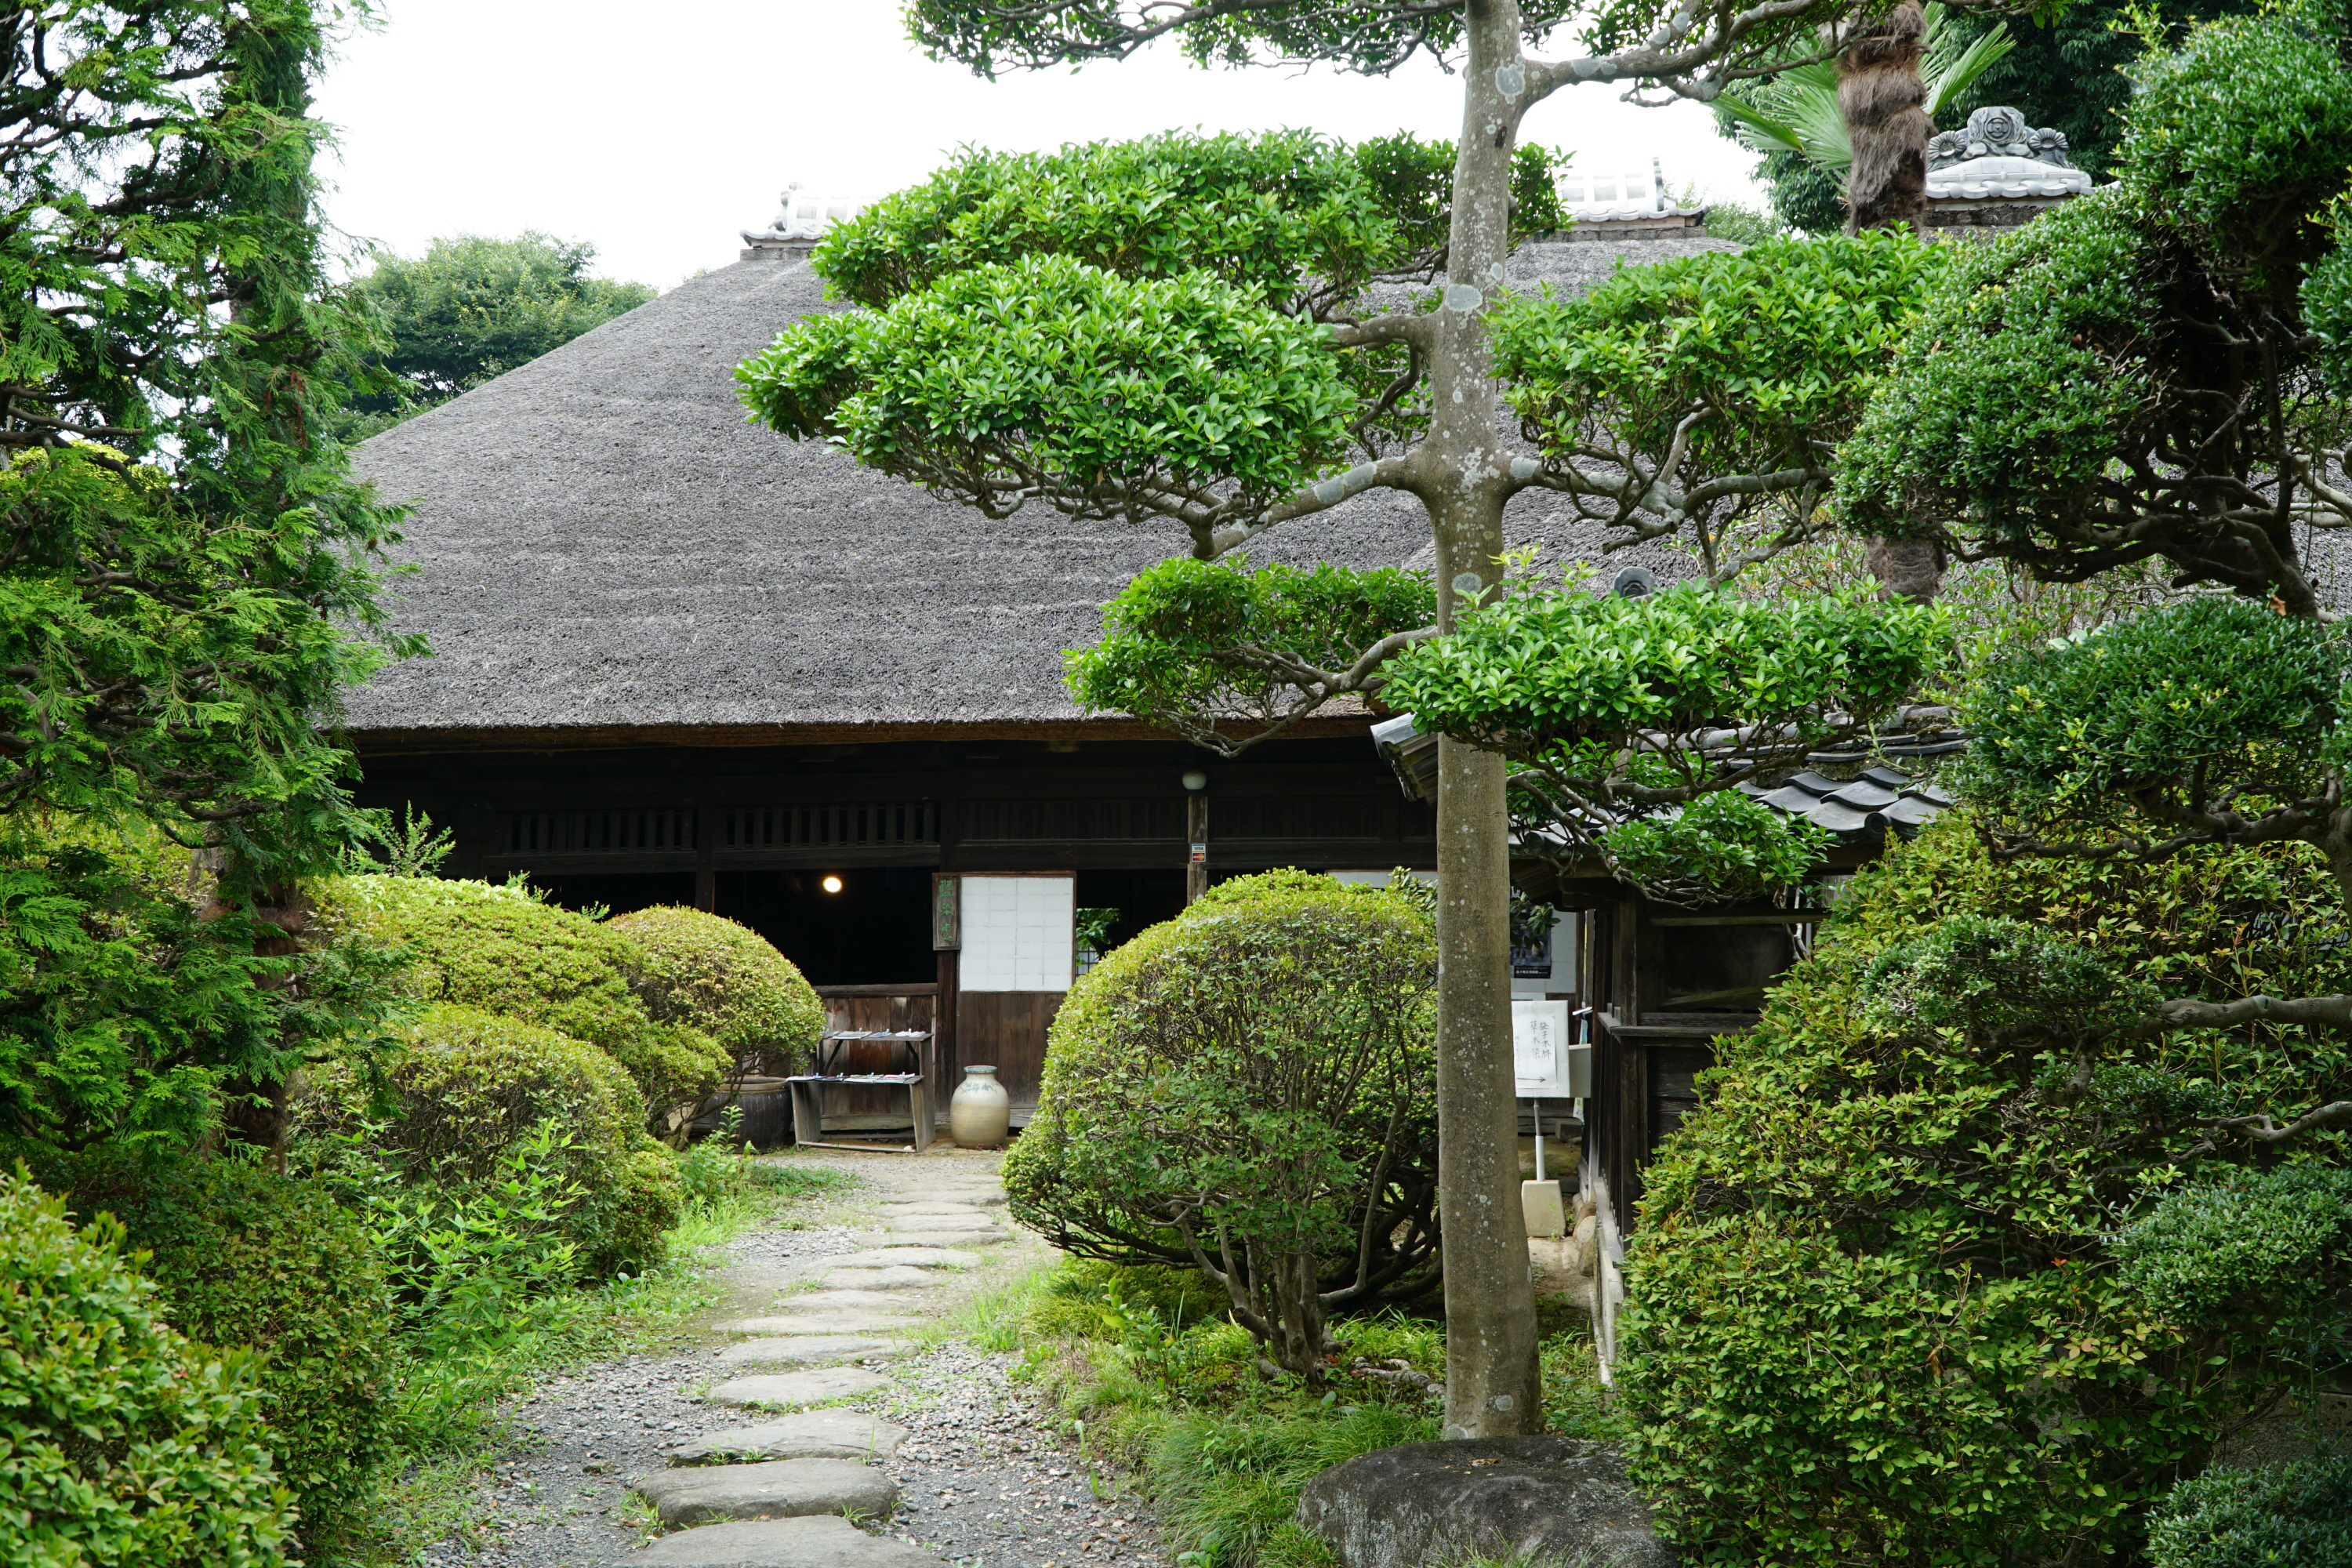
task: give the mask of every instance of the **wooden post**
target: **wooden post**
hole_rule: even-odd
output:
[[[695,812],[696,839],[695,906],[700,911],[715,913],[716,898],[715,840],[717,831],[716,814],[698,808]]]
[[[1208,800],[1205,790],[1190,792],[1187,802],[1187,827],[1188,855],[1186,889],[1186,904],[1199,900],[1208,889],[1207,847],[1208,837]]]

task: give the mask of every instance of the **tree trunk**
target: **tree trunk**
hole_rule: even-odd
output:
[[[1508,834],[1502,757],[1447,740],[1440,742],[1437,844],[1439,1199],[1448,1341],[1444,1435],[1450,1437],[1514,1436],[1541,1429],[1533,1286],[1517,1192],[1516,1099],[1511,1054],[1508,951]],[[1420,455],[1439,569],[1439,626],[1450,626],[1465,599],[1499,580],[1505,480],[1513,457],[1498,437],[1498,406],[1482,313],[1505,279],[1510,159],[1523,87],[1517,0],[1469,0],[1465,111],[1453,189],[1448,273],[1431,369],[1433,421]]]
[[[1853,153],[1846,184],[1849,233],[1907,225],[1921,230],[1925,216],[1926,146],[1934,128],[1924,108],[1927,91],[1920,69],[1925,20],[1918,0],[1906,0],[1880,21],[1860,25],[1848,34],[1839,62],[1838,100]],[[1884,598],[1929,604],[1939,592],[1944,563],[1940,549],[1931,542],[1879,538],[1870,540],[1866,561]]]
[[[1920,69],[1925,18],[1918,0],[1905,0],[1884,18],[1858,26],[1848,35],[1839,60],[1838,99],[1853,150],[1846,191],[1850,234],[1907,224],[1920,228],[1925,216],[1926,144],[1933,130],[1924,107],[1927,93]]]

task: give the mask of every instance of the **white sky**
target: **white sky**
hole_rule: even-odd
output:
[[[741,229],[765,227],[788,181],[824,195],[868,198],[914,182],[966,142],[1016,151],[1184,127],[1244,131],[1302,125],[1352,140],[1402,130],[1449,139],[1459,126],[1458,80],[1422,66],[1387,79],[1264,70],[1199,72],[1166,48],[1118,64],[984,82],[956,65],[929,62],[902,35],[898,0],[671,0],[656,14],[607,0],[383,0],[381,28],[346,39],[318,95],[318,115],[340,127],[340,159],[328,164],[330,217],[352,237],[415,256],[436,235],[508,235],[530,227],[596,246],[600,274],[669,287],[698,271],[735,260]],[[1670,186],[1754,201],[1749,154],[1716,134],[1710,114],[1695,105],[1634,109],[1603,83],[1564,89],[1528,116],[1524,137],[1572,150],[1583,168],[1638,169],[1660,156]]]

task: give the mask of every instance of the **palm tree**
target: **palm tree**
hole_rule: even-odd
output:
[[[1717,114],[1731,123],[1740,144],[1760,153],[1792,153],[1838,179],[1842,190],[1853,156],[1850,129],[1839,100],[1837,63],[1832,59],[1811,62],[1778,74],[1759,86],[1726,93],[1714,103]],[[1962,47],[1945,25],[1947,7],[1939,3],[1926,5],[1921,73],[1927,90],[1924,107],[1931,121],[1941,117],[1976,80],[2015,47],[2006,23],[1999,24]]]

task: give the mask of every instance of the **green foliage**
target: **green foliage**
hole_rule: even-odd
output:
[[[1807,821],[1792,818],[1734,790],[1700,795],[1672,816],[1621,823],[1603,831],[1601,840],[1620,875],[1639,885],[1655,888],[1687,882],[1705,889],[1716,900],[1751,898],[1799,885],[1824,860],[1835,837]]]
[[[1962,710],[1973,737],[1963,776],[1970,795],[2032,821],[2109,818],[2121,796],[2201,806],[2215,790],[2235,788],[2254,798],[2294,799],[2321,788],[2317,769],[2338,756],[2337,706],[2352,659],[2341,633],[2313,621],[2282,616],[2267,606],[2239,599],[2204,596],[2158,607],[1990,667]]]
[[[1787,237],[1790,225],[1777,210],[1759,211],[1743,203],[1713,201],[1707,204],[1705,228],[1708,237],[1727,240],[1745,246]]]
[[[1969,818],[1955,812],[1857,877],[1809,957],[1774,992],[1756,1029],[1721,1041],[1699,1105],[1651,1166],[1633,1255],[1622,1388],[1635,1426],[1639,1471],[1679,1540],[1707,1560],[1973,1565],[2095,1560],[2138,1550],[2143,1512],[2231,1420],[2310,1370],[2262,1326],[2172,1315],[2158,1291],[2194,1211],[2132,1231],[2185,1183],[2225,1182],[2248,1154],[2196,1121],[2352,1090],[2352,1051],[2326,1031],[2263,1026],[2231,1033],[2101,1034],[2137,992],[2215,998],[2343,990],[2352,979],[2319,858],[2294,845],[2142,864],[1992,859]]]
[[[1202,1568],[1276,1568],[1294,1563],[1321,1563],[1329,1560],[1295,1522],[1300,1489],[1323,1470],[1369,1452],[1438,1437],[1437,1423],[1432,1415],[1386,1404],[1338,1405],[1335,1401],[1277,1412],[1243,1407],[1223,1416],[1202,1415],[1170,1423],[1150,1454],[1147,1472],[1163,1527],[1181,1552],[1197,1552]]]
[[[2308,1364],[2324,1357],[2313,1342],[2335,1339],[2335,1360],[2342,1363],[2346,1331],[2338,1299],[2352,1279],[2352,1170],[2339,1166],[2295,1165],[2267,1170],[2229,1170],[2215,1179],[2167,1193],[2149,1214],[2118,1234],[2112,1244],[2120,1279],[2170,1321],[2252,1337],[2260,1324],[2269,1322],[2281,1352]]]
[[[1404,132],[1355,144],[1349,152],[1377,194],[1381,205],[1396,222],[1408,254],[1436,256],[1449,241],[1455,146],[1448,141],[1423,142]],[[1569,162],[1567,154],[1535,143],[1520,142],[1514,146],[1511,170],[1509,234],[1514,244],[1521,237],[1555,233],[1570,224],[1558,201],[1557,179]]]
[[[226,1098],[240,1085],[280,1080],[305,1060],[373,1032],[386,1006],[385,980],[396,959],[350,942],[321,943],[295,955],[269,956],[256,944],[283,933],[236,910],[207,910],[208,886],[190,854],[150,826],[110,832],[85,819],[30,814],[0,820],[0,989],[10,1004],[0,1011],[0,1150],[34,1159],[111,1140],[124,1146],[191,1147],[215,1126]]]
[[[1441,154],[1450,174],[1452,150],[1400,137],[1367,154],[1310,132],[1292,131],[1249,136],[1176,132],[1127,142],[1071,144],[1053,153],[1008,154],[967,148],[922,183],[884,198],[826,236],[812,262],[837,295],[877,309],[975,268],[1055,256],[1128,279],[1206,274],[1277,310],[1300,308],[1305,279],[1351,291],[1375,272],[1409,258],[1406,233],[1425,247],[1426,211],[1398,211],[1395,168],[1421,168]]]
[[[352,634],[383,627],[370,563],[397,519],[350,475],[341,447],[314,437],[333,419],[338,368],[354,363],[356,329],[324,291],[310,160],[325,129],[304,116],[325,41],[310,5],[179,3],[122,8],[64,0],[38,14],[39,68],[26,67],[0,126],[12,174],[0,222],[0,380],[12,389],[0,489],[0,661],[15,672],[0,700],[0,809],[36,804],[163,823],[184,839],[229,847],[235,877],[261,879],[320,865],[341,843],[349,809],[338,784],[350,762],[331,733],[342,692],[375,658]]]
[[[1135,714],[1184,732],[1272,726],[1297,705],[1281,676],[1267,668],[1261,650],[1274,650],[1319,668],[1345,670],[1368,648],[1388,637],[1431,625],[1435,617],[1434,592],[1426,574],[1398,568],[1356,570],[1322,564],[1307,571],[1276,563],[1253,569],[1244,556],[1213,563],[1177,557],[1144,570],[1103,607],[1103,640],[1066,655],[1069,689],[1082,710]]]
[[[1526,436],[1544,450],[1549,467],[1580,473],[1591,492],[1668,519],[1685,512],[1697,523],[1707,566],[1716,568],[1714,534],[1759,503],[1755,488],[1720,488],[1731,477],[1788,474],[1780,489],[1805,491],[1789,521],[1805,529],[1827,476],[1820,451],[1852,429],[1884,364],[1946,259],[1946,247],[1922,247],[1907,235],[1876,232],[1810,240],[1769,237],[1738,253],[1708,253],[1621,270],[1578,299],[1514,296],[1489,314],[1496,364]],[[1627,523],[1627,512],[1612,508],[1602,515]]]
[[[1249,511],[1287,492],[1343,453],[1351,399],[1319,326],[1271,312],[1259,300],[1203,272],[1127,279],[1067,257],[1034,255],[957,272],[879,310],[806,317],[737,372],[753,417],[791,437],[824,437],[868,466],[923,483],[1001,518],[1033,484],[1076,515],[1123,515],[1137,487],[1193,492],[1231,480]]]
[[[617,917],[605,925],[627,939],[635,952],[625,962],[631,983],[656,1022],[698,1029],[730,1055],[737,1071],[803,1072],[826,1026],[824,1006],[799,970],[767,941],[741,924],[688,907],[660,906]]]
[[[192,1342],[229,1354],[249,1350],[278,1476],[294,1494],[301,1546],[313,1557],[350,1547],[362,1526],[388,1441],[388,1415],[396,1374],[385,1274],[371,1237],[323,1186],[233,1160],[147,1169],[101,1162],[77,1171],[72,1195],[78,1212],[109,1212],[125,1226],[128,1243],[151,1254],[144,1271],[159,1286],[162,1315]]]
[[[2323,1568],[2352,1559],[2352,1456],[2334,1455],[2251,1469],[2213,1469],[2179,1485],[2156,1509],[2149,1532],[2149,1558],[2155,1568]]]
[[[1828,713],[1883,714],[1916,682],[1937,646],[1940,620],[1928,609],[1873,605],[1854,596],[1799,605],[1759,605],[1685,586],[1639,598],[1570,592],[1521,593],[1504,596],[1460,617],[1452,635],[1413,648],[1395,662],[1384,700],[1413,712],[1421,728],[1518,752],[1599,744],[1614,749],[1630,731],[1657,731],[1678,736],[1716,725],[1795,724],[1826,737]]]
[[[406,1183],[459,1194],[492,1191],[501,1183],[537,1183],[585,1270],[600,1276],[658,1259],[658,1235],[675,1221],[680,1195],[669,1155],[643,1147],[643,1101],[629,1077],[604,1051],[547,1028],[468,1007],[443,1004],[429,1007],[395,1037],[404,1048],[376,1078],[344,1067],[320,1075],[310,1098],[297,1107],[299,1135],[310,1142],[310,1157],[369,1192]],[[443,1198],[427,1194],[418,1213],[427,1220]],[[518,1166],[518,1152],[536,1151]]]
[[[274,1476],[262,1395],[254,1388],[246,1357],[205,1361],[158,1313],[152,1289],[121,1256],[121,1227],[101,1215],[79,1235],[64,1217],[62,1201],[47,1196],[20,1172],[0,1174],[0,1442],[9,1458],[0,1468],[0,1517],[7,1518],[12,1555],[27,1563],[89,1564],[93,1568],[271,1568],[291,1562],[291,1496]]]
[[[2334,275],[2327,211],[2352,184],[2352,83],[2339,27],[2301,6],[2197,25],[2179,48],[2146,60],[2117,162],[2119,181],[1953,261],[1839,458],[1838,510],[1858,532],[1937,538],[1953,553],[1994,554],[2066,581],[2157,557],[2193,580],[2282,601],[2296,616],[2317,609],[2283,485],[2326,513],[2344,509],[2298,478],[2320,452],[2341,447],[2352,407],[2311,368],[2325,342],[2304,329],[2299,290],[2317,268],[2324,310]],[[2248,397],[2272,411],[2262,422],[2241,421],[2233,411]],[[2218,512],[2193,498],[2226,495]]]
[[[1846,218],[1841,177],[1808,161],[1801,153],[1769,153],[1757,166],[1757,176],[1769,184],[1772,211],[1790,227],[1808,234],[1827,235],[1842,232]]]
[[[513,369],[656,297],[653,288],[589,276],[595,248],[527,230],[510,240],[467,235],[433,239],[424,257],[412,260],[379,251],[371,270],[348,285],[352,297],[376,313],[390,345],[377,362],[392,385],[354,398],[353,407],[364,414],[405,416],[436,405]]]
[[[728,1058],[719,1043],[688,1024],[657,1021],[630,985],[631,974],[647,973],[653,962],[621,931],[536,899],[526,889],[476,881],[378,876],[336,878],[317,891],[321,916],[330,928],[415,955],[404,984],[416,999],[482,1009],[544,1026],[599,1047],[627,1069],[661,1131],[719,1084]]]
[[[1411,900],[1330,881],[1278,873],[1221,883],[1216,897],[1130,941],[1077,981],[1053,1024],[1039,1110],[1003,1167],[1014,1214],[1069,1252],[1121,1262],[1192,1265],[1226,1287],[1229,1310],[1283,1369],[1317,1376],[1328,1343],[1324,1311],[1360,1311],[1427,1290],[1434,1257],[1433,925]]]

